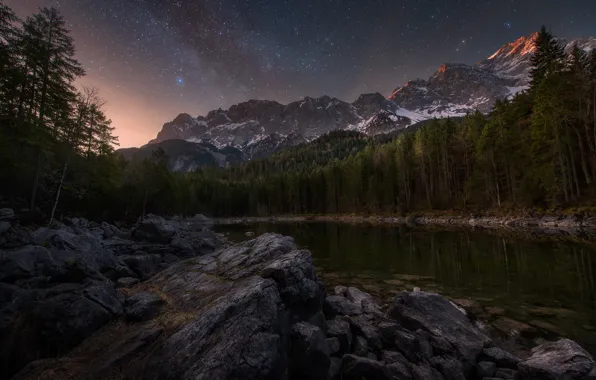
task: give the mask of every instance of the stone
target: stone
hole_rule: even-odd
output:
[[[343,356],[341,370],[341,380],[360,380],[365,379],[386,380],[393,379],[387,367],[382,363],[378,361],[366,358],[348,354]]]
[[[116,282],[116,287],[119,288],[130,288],[136,285],[140,282],[137,278],[129,277],[121,277],[123,278],[119,278]]]
[[[335,337],[331,337],[333,338],[328,338],[326,339],[329,352],[330,355],[334,355],[340,352],[341,347],[340,344],[339,339]]]
[[[329,370],[327,378],[330,380],[338,380],[340,375],[342,359],[334,357],[330,358],[330,363]]]
[[[497,378],[511,380],[516,378],[517,371],[511,369],[505,368],[497,368],[494,374],[494,377]]]
[[[143,255],[123,256],[122,259],[124,262],[140,279],[145,280],[149,279],[161,270],[160,264],[162,263],[162,257],[156,253],[151,255]]]
[[[452,357],[434,356],[436,357],[431,358],[429,362],[431,366],[438,370],[443,376],[447,380],[465,380],[466,378],[462,364],[460,361]]]
[[[313,379],[324,378],[328,375],[330,363],[329,352],[325,336],[321,329],[310,324],[301,322],[293,325],[291,333],[290,372],[290,379],[296,379],[311,378]]]
[[[167,221],[163,218],[155,215],[148,215],[134,227],[131,233],[132,237],[137,240],[146,241],[157,243],[168,244],[177,233],[176,229],[173,224]]]
[[[335,286],[334,291],[334,293],[335,295],[345,297],[348,289],[347,287],[343,286],[339,285],[341,286]]]
[[[593,379],[593,375],[596,374],[596,366],[592,356],[575,342],[568,339],[562,339],[555,342],[549,342],[533,348],[529,358],[519,363],[518,367],[519,375],[523,378],[533,379],[534,378],[559,379]]]
[[[159,314],[159,308],[166,303],[165,301],[155,294],[151,292],[139,292],[128,298],[125,304],[125,313],[127,320],[137,322],[149,320],[155,317]]]
[[[14,218],[15,217],[15,213],[13,209],[9,208],[0,208],[0,221],[3,220],[9,220]]]
[[[412,379],[415,380],[443,380],[443,376],[434,368],[431,367],[428,362],[422,362],[420,363],[411,365]]]
[[[11,228],[11,224],[9,222],[5,221],[0,221],[0,235],[4,234],[6,232]]]
[[[365,300],[371,300],[372,302],[372,296],[369,294],[362,291],[357,288],[353,287],[348,287],[346,291],[346,295],[345,296],[349,301],[353,302],[358,305],[362,305],[362,301]]]
[[[387,369],[392,379],[401,380],[405,380],[412,379],[412,372],[410,368],[407,363],[405,364],[401,362],[395,362],[387,365]]]
[[[516,356],[508,352],[496,347],[484,348],[478,360],[494,362],[498,367],[505,368],[516,369],[518,364],[521,360]]]
[[[437,294],[418,291],[416,292],[402,292],[398,294],[391,310],[391,316],[405,327],[411,330],[421,329],[443,338],[453,346],[457,355],[466,362],[466,368],[471,368],[476,363],[476,359],[484,347],[492,341],[475,326],[471,322],[466,315],[459,310],[447,299]]]
[[[486,361],[482,361],[477,364],[476,369],[476,374],[478,378],[492,377],[495,373],[497,366],[495,363]]]
[[[364,337],[357,335],[354,339],[352,347],[352,353],[357,356],[364,357],[368,356],[369,350],[369,346],[367,341]]]
[[[347,321],[338,318],[333,319],[327,322],[327,335],[330,337],[336,337],[340,344],[340,354],[350,353],[352,342],[352,334],[351,330],[350,325]]]
[[[362,314],[362,306],[350,301],[346,298],[341,296],[327,296],[325,299],[325,314],[329,317],[333,317],[337,315],[343,315],[354,316]]]
[[[407,363],[408,361],[401,353],[393,351],[382,351],[381,356],[381,361],[387,364],[390,364],[398,362],[403,363]]]

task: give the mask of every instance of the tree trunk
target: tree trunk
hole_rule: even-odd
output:
[[[61,192],[61,190],[63,186],[68,165],[70,157],[70,155],[69,155],[64,165],[60,183],[57,192],[55,200],[53,206],[50,218],[49,225],[50,227],[52,224],[54,219],[55,213],[59,200]]]
[[[41,170],[42,154],[41,149],[39,152],[38,150],[37,161],[36,172],[33,184],[31,197],[30,204],[30,211],[34,211],[36,200],[37,192]]]

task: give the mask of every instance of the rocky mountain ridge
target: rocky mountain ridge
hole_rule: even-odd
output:
[[[278,150],[306,142],[334,130],[356,130],[371,136],[402,130],[418,122],[433,118],[460,117],[474,111],[489,112],[497,99],[509,98],[526,89],[529,81],[530,60],[537,34],[535,33],[504,45],[488,58],[473,65],[458,63],[445,63],[428,79],[414,79],[395,89],[388,98],[378,93],[364,94],[351,103],[327,96],[316,98],[309,97],[284,105],[275,101],[263,100],[252,100],[234,105],[226,110],[220,109],[211,111],[205,116],[193,117],[187,114],[182,114],[165,125],[150,145],[172,139],[180,139],[196,143],[209,143],[220,149],[230,146],[242,151],[246,160],[265,157]],[[564,42],[567,51],[575,44],[587,51],[596,48],[596,38],[588,37]]]

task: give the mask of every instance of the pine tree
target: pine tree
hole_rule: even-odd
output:
[[[12,10],[0,1],[0,116],[9,116],[13,113],[14,89],[18,74],[16,70],[18,62],[17,48],[15,41],[19,38],[20,30],[17,25],[20,21]]]
[[[36,140],[32,143],[38,146],[37,168],[33,185],[30,208],[34,208],[43,159],[43,150],[49,142],[45,136],[52,136],[55,140],[65,133],[62,129],[72,127],[67,119],[76,98],[76,92],[74,86],[74,79],[85,74],[79,62],[75,58],[75,49],[73,40],[65,26],[65,21],[55,8],[42,8],[39,13],[27,18],[23,24],[23,34],[19,42],[23,48],[23,69],[24,79],[21,85],[19,111],[19,115],[37,126]]]
[[[545,77],[552,73],[560,71],[563,67],[565,58],[564,49],[550,32],[549,33],[544,25],[541,29],[536,38],[535,45],[535,50],[530,62],[532,69],[530,73],[531,81],[531,88],[535,89]]]

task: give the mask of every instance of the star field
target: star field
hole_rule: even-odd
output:
[[[485,0],[143,0],[5,0],[21,17],[25,17],[41,6],[56,6],[67,20],[75,40],[78,57],[88,74],[80,83],[97,86],[107,101],[107,114],[113,121],[123,147],[142,145],[155,136],[163,124],[183,111],[198,116],[218,107],[226,108],[233,104],[253,98],[275,100],[285,103],[307,96],[330,95],[351,102],[361,93],[377,91],[387,95],[397,86],[417,77],[427,78],[443,62],[473,63],[491,54],[504,43],[537,30],[544,23],[558,36],[570,38],[596,34],[596,1],[588,0]]]

